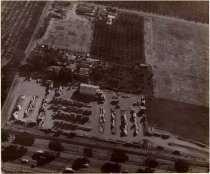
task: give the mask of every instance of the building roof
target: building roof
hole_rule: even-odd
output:
[[[116,17],[113,15],[108,15],[108,18],[110,18],[114,19]]]
[[[99,86],[98,86],[87,84],[80,84],[80,87],[84,87],[93,88],[97,88],[98,90]]]

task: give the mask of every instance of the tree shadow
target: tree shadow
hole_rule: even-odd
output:
[[[55,156],[51,155],[52,156],[48,155],[49,156],[42,154],[35,153],[32,155],[32,159],[35,160],[36,160],[36,166],[43,166],[47,164],[48,164],[54,160],[55,160]]]
[[[19,147],[14,145],[11,145],[2,150],[2,162],[11,161],[18,159],[25,155],[27,152],[27,148],[23,147],[24,146]]]
[[[110,163],[105,163],[101,168],[101,172],[104,173],[119,173],[121,170],[121,166],[119,164],[115,163],[116,164]]]
[[[95,98],[91,96],[82,95],[78,92],[80,91],[76,91],[72,94],[71,99],[73,100],[85,103],[95,102],[97,100]]]
[[[90,161],[86,158],[78,158],[73,162],[72,167],[74,170],[78,170],[82,168],[83,168],[83,164],[86,163],[88,163]]]

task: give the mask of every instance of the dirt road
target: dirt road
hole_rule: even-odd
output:
[[[183,19],[179,19],[174,17],[169,17],[161,15],[160,15],[149,13],[144,12],[135,10],[124,9],[120,8],[114,7],[116,9],[120,12],[130,13],[133,14],[131,13],[141,16],[155,18],[163,20],[172,21],[176,21],[178,22],[187,24],[192,25],[197,25],[205,27],[208,27],[208,24],[201,23],[197,22],[189,21]],[[105,8],[107,6],[97,4],[89,3],[88,1],[88,4],[91,4],[97,7]]]

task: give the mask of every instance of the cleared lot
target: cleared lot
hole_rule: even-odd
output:
[[[149,123],[155,127],[165,130],[169,131],[172,133],[188,139],[190,139],[208,144],[209,140],[209,109],[206,107],[189,104],[178,102],[162,99],[160,99],[154,98],[149,104],[148,108],[150,108],[148,119]]]
[[[208,27],[201,26],[169,21],[161,21],[161,20],[148,17],[145,20],[145,47],[146,63],[150,64],[152,68],[153,76],[154,99],[151,101],[149,122],[157,127],[173,132],[175,134],[188,138],[208,143],[209,135],[208,131],[209,127],[208,118],[209,113],[208,102],[208,71],[209,73],[208,64]]]
[[[65,7],[63,11],[67,14],[62,16],[62,18],[52,18],[50,21],[44,36],[43,37],[40,42],[44,42],[45,44],[52,45],[56,48],[64,49],[68,49],[72,51],[81,52],[89,52],[92,39],[93,25],[90,19],[80,16],[75,13],[76,5],[78,4],[72,4],[66,7]]]
[[[161,21],[160,19],[156,19],[148,18],[145,23],[145,40],[147,41],[145,45],[146,62],[152,66],[154,86],[154,96],[158,98],[164,98],[164,99],[176,101],[204,106],[208,106],[208,74],[209,70],[208,65],[208,27],[193,25],[171,21]]]

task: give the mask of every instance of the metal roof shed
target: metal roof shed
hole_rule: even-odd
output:
[[[99,86],[96,86],[88,84],[80,84],[80,86],[79,90],[80,94],[89,95],[95,96],[97,93],[99,89]]]

